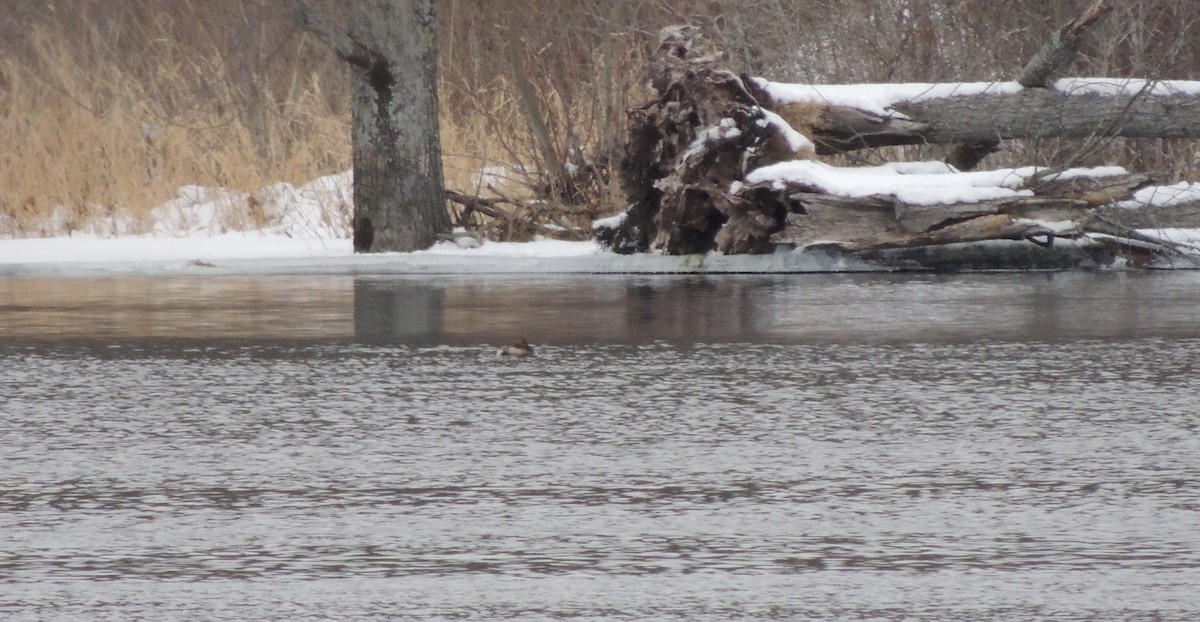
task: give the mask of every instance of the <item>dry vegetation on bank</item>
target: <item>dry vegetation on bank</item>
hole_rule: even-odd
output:
[[[142,217],[186,185],[210,185],[251,192],[278,181],[300,182],[349,168],[349,81],[343,66],[319,43],[301,32],[289,0],[77,0],[71,4],[10,0],[0,11],[0,235],[53,235],[80,229],[114,211]],[[623,208],[614,168],[621,156],[627,109],[642,102],[642,63],[653,35],[665,24],[687,22],[703,26],[715,45],[729,52],[732,66],[777,80],[821,83],[985,80],[1010,80],[1051,31],[1080,11],[1083,1],[1055,3],[1027,0],[951,3],[940,0],[761,0],[750,10],[742,0],[582,0],[565,4],[540,0],[443,0],[440,17],[442,126],[448,188],[468,194],[488,194],[489,182],[511,197],[547,199],[498,222],[475,216],[495,237],[527,237],[536,222],[583,228],[592,217]],[[1148,0],[1124,5],[1090,37],[1072,74],[1200,79],[1200,15],[1176,0]],[[1164,181],[1198,176],[1195,142],[1114,140],[1090,152],[1080,164],[1107,163],[1166,173]],[[1060,163],[1080,150],[1080,141],[1011,142],[985,165]],[[941,150],[928,147],[913,156],[941,158]],[[854,157],[877,162],[882,155],[863,152]],[[254,221],[251,201],[245,221]]]

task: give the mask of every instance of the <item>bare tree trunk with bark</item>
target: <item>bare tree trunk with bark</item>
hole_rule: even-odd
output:
[[[307,28],[330,46],[338,56],[352,67],[353,80],[354,247],[356,252],[404,252],[427,248],[452,229],[445,196],[440,143],[437,93],[436,0],[355,0],[347,4],[347,17],[344,27],[312,6],[310,0],[295,0]]]

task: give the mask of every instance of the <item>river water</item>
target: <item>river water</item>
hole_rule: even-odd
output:
[[[1200,278],[1196,273],[1005,275],[846,275],[678,277],[399,278],[299,277],[0,279],[0,619],[37,621],[160,620],[248,621],[445,619],[1200,620]],[[495,347],[524,335],[539,349],[529,360],[498,359]]]

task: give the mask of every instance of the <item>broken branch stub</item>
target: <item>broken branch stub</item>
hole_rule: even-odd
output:
[[[1111,0],[1099,0],[1069,23],[1052,35],[1051,40],[1047,42],[1023,69],[1018,81],[1021,86],[1028,88],[1041,88],[1049,86],[1051,75],[1066,67],[1074,58],[1082,42],[1082,35],[1113,11]]]

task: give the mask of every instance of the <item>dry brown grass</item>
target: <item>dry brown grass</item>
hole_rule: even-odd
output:
[[[53,8],[61,3],[17,2],[18,13],[0,16],[0,235],[37,236],[85,230],[120,212],[136,223],[186,185],[219,186],[248,193],[279,181],[298,183],[350,168],[348,77],[344,67],[321,45],[301,32],[287,1],[269,0],[74,0],[68,11]],[[589,219],[623,207],[611,170],[619,159],[627,109],[642,103],[641,62],[659,27],[686,21],[702,26],[714,45],[729,52],[731,67],[780,80],[826,82],[1010,79],[1038,45],[1080,7],[1030,0],[965,4],[953,10],[931,0],[879,3],[872,0],[769,0],[747,12],[743,0],[581,0],[566,4],[544,0],[445,0],[440,11],[442,129],[447,187],[468,194],[489,195],[488,182],[514,200],[499,223],[476,216],[471,223],[499,237],[526,238],[545,224],[586,230]],[[1123,6],[1088,44],[1074,70],[1082,74],[1195,79],[1200,55],[1200,17],[1181,9],[1177,0],[1148,0]],[[1157,171],[1195,162],[1196,141],[1118,141],[1096,152],[1094,159]],[[1014,142],[984,165],[1045,164],[1071,157],[1079,145],[1059,141],[1033,145]],[[852,160],[871,161],[892,153],[854,153]],[[910,155],[940,159],[939,149],[927,148]]]
[[[322,172],[348,168],[347,117],[322,95],[320,82],[311,75],[295,74],[282,106],[272,114],[253,116],[237,104],[231,92],[213,91],[201,75],[220,75],[220,68],[202,65],[219,61],[201,59],[168,38],[159,38],[155,54],[162,61],[149,79],[111,59],[79,58],[59,33],[45,27],[27,36],[28,45],[21,63],[9,60],[0,64],[0,84],[4,85],[0,111],[0,231],[23,236],[51,235],[83,229],[98,216],[121,212],[135,221],[144,220],[151,208],[174,196],[180,186],[194,184],[252,191],[278,181],[303,182]]]
[[[235,85],[220,84],[220,77],[229,73],[219,54],[199,56],[168,35],[176,25],[157,22],[152,76],[115,55],[82,59],[71,39],[49,26],[27,35],[22,57],[0,63],[0,236],[52,236],[81,231],[115,235],[109,216],[122,215],[135,232],[146,227],[150,210],[171,198],[185,185],[215,186],[250,193],[279,181],[299,183],[350,167],[348,97],[327,96],[321,71],[296,68],[291,75],[273,76],[274,85],[258,85],[279,94],[272,106],[248,101]],[[469,194],[495,196],[494,189],[519,203],[502,207],[512,218],[489,231],[501,237],[521,239],[538,232],[541,223],[585,230],[596,206],[565,209],[549,198],[547,154],[558,149],[562,163],[570,160],[569,144],[591,144],[600,139],[591,128],[601,127],[591,109],[573,110],[540,75],[533,94],[546,109],[536,112],[521,107],[517,88],[502,75],[484,89],[456,91],[451,84],[445,87],[442,135],[447,186]],[[554,136],[536,135],[528,121],[541,111],[553,118]],[[597,85],[577,84],[587,101],[598,100]],[[244,222],[228,223],[231,228],[256,225],[250,212]],[[299,42],[328,54],[313,40]],[[476,217],[473,225],[489,224]]]

